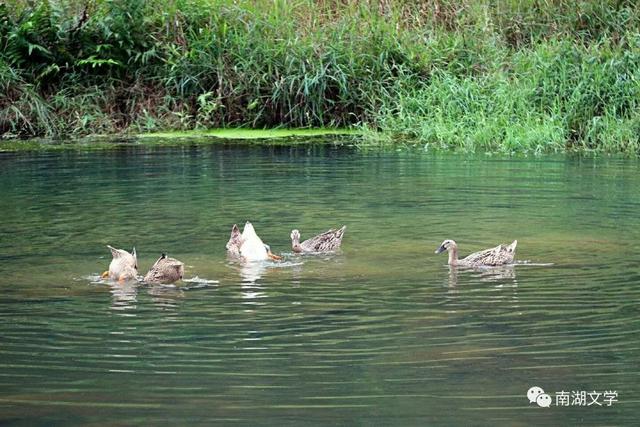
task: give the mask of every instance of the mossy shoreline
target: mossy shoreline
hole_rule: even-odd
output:
[[[511,153],[556,153],[577,151],[639,155],[640,143],[640,8],[629,0],[526,1],[436,0],[429,2],[373,0],[276,0],[262,3],[249,0],[80,0],[40,1],[11,0],[0,4],[0,138],[75,138],[93,135],[131,135],[176,130],[193,131],[205,138],[216,136],[197,129],[222,128],[262,129],[299,128],[355,128],[366,134],[367,145],[420,144],[438,149]]]
[[[362,133],[355,129],[337,128],[286,129],[279,128],[275,129],[252,129],[236,128],[234,129],[225,128],[221,129],[215,129],[184,131],[162,132],[143,133],[136,135],[136,138],[143,140],[158,138],[170,139],[181,138],[215,138],[231,140],[249,140],[260,139],[273,140],[285,138],[300,137],[312,137],[342,135],[359,135]]]
[[[51,151],[80,150],[90,151],[115,149],[125,147],[153,147],[160,146],[173,147],[191,145],[239,144],[278,146],[283,145],[287,146],[292,145],[333,142],[338,143],[351,143],[362,136],[362,133],[354,129],[323,128],[305,129],[226,129],[219,129],[149,133],[126,135],[94,135],[78,138],[55,139],[51,138],[15,139],[0,140],[0,152]]]
[[[364,152],[381,152],[385,151],[404,152],[427,152],[436,155],[462,155],[468,158],[479,156],[503,158],[524,157],[532,156],[558,159],[576,157],[595,158],[605,156],[609,158],[639,158],[634,154],[621,152],[615,153],[603,153],[597,150],[576,149],[553,152],[489,150],[472,146],[446,146],[422,143],[418,138],[404,138],[390,141],[390,136],[369,131],[365,132],[359,129],[338,128],[322,129],[232,129],[226,128],[190,131],[182,131],[119,135],[92,135],[74,138],[50,138],[10,139],[0,140],[0,154],[67,152],[88,152],[137,149],[141,150],[162,148],[203,147],[219,145],[234,146],[275,147],[288,147],[322,145],[331,145],[351,147]]]

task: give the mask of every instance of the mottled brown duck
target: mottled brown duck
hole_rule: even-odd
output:
[[[514,240],[510,245],[502,244],[492,248],[473,253],[462,259],[458,259],[458,250],[456,242],[452,240],[445,240],[434,253],[438,254],[448,251],[448,264],[452,266],[483,267],[481,266],[499,266],[513,263],[517,244],[517,240]]]
[[[182,279],[184,274],[184,264],[176,259],[169,257],[163,253],[160,257],[154,264],[145,276],[144,278],[144,282],[149,283],[153,283],[170,284]]]
[[[296,229],[292,230],[290,237],[292,241],[292,250],[297,253],[318,253],[331,252],[337,250],[341,245],[346,226],[344,226],[339,229],[331,229],[323,233],[306,240],[300,243],[300,232]]]
[[[229,256],[236,257],[240,257],[240,249],[242,242],[242,234],[238,228],[237,224],[234,224],[231,231],[230,237],[226,245],[227,252]]]

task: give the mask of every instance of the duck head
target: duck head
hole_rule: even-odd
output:
[[[443,253],[441,252],[447,251],[456,250],[457,248],[456,242],[452,240],[446,240],[442,242],[442,244],[436,249],[435,253],[438,254]]]
[[[451,266],[457,266],[458,262],[457,246],[455,241],[451,240],[446,240],[442,242],[442,243],[435,252],[437,255],[447,250],[448,254],[448,264]]]

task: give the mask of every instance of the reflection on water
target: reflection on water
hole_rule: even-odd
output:
[[[114,310],[129,310],[136,309],[137,305],[138,288],[138,284],[134,282],[117,283],[109,281],[108,283],[112,297],[111,308]]]
[[[457,286],[458,282],[458,268],[455,266],[448,266],[449,272],[449,279],[448,283],[449,287],[453,290]]]
[[[178,308],[180,300],[185,297],[184,291],[179,286],[175,285],[154,284],[148,286],[148,293],[151,297],[151,301],[159,308],[169,310],[174,310]]]
[[[245,282],[241,284],[241,296],[245,304],[249,306],[256,306],[267,305],[266,301],[262,301],[262,299],[267,298],[267,294],[265,291],[265,287],[257,284],[254,282]]]
[[[449,277],[448,283],[450,288],[455,288],[458,284],[459,275],[467,275],[478,278],[481,282],[496,283],[503,283],[510,282],[517,286],[515,265],[503,265],[505,266],[487,267],[471,267],[449,266],[448,265]]]
[[[146,292],[150,297],[150,300],[157,308],[169,310],[174,310],[178,307],[180,299],[184,298],[185,292],[179,285],[154,284],[150,285],[132,282],[124,283],[105,281],[98,284],[101,285],[107,284],[111,294],[111,309],[119,311],[129,311],[138,309],[138,300],[141,290]]]
[[[0,154],[1,217],[0,250],[0,424],[95,425],[212,425],[301,425],[311,420],[320,425],[623,425],[636,423],[635,396],[640,395],[636,372],[640,364],[639,277],[635,253],[640,239],[640,169],[636,160],[565,158],[504,158],[393,152],[366,153],[333,146],[251,148],[240,146],[193,147],[176,148],[128,148],[107,152]],[[163,250],[188,263],[188,278],[172,286],[105,283],[87,274],[108,268],[103,245],[137,246],[140,272],[147,271]],[[518,238],[518,261],[515,266],[475,270],[449,268],[432,250],[447,236],[462,242],[469,253],[499,241]],[[228,225],[250,219],[275,253],[284,253],[285,261],[243,264],[226,260]],[[611,408],[534,408],[526,400],[526,391],[534,385],[549,391],[617,389],[620,403]],[[348,226],[340,254],[301,256],[290,253],[290,229],[324,230],[340,222]]]
[[[267,269],[266,261],[252,261],[250,262],[242,262],[240,265],[240,274],[244,283],[253,284],[262,278]]]
[[[510,280],[516,285],[516,269],[514,265],[504,265],[506,266],[489,267],[483,268],[479,268],[475,269],[483,281],[492,282],[496,282]]]

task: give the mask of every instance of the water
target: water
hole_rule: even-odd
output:
[[[2,154],[0,158],[0,292],[0,424],[119,425],[198,424],[279,425],[322,424],[357,425],[420,425],[633,424],[639,410],[640,325],[638,251],[640,247],[640,174],[637,160],[563,158],[501,158],[404,152],[366,152],[330,145],[267,148],[237,146],[154,148],[129,147],[112,151]],[[97,280],[111,260],[106,244],[138,250],[140,271],[143,275],[162,251],[185,262],[187,282],[174,286],[108,285]],[[432,253],[446,237],[457,240],[461,255],[518,238],[518,261],[553,265],[524,265],[488,271],[449,271],[445,256]],[[285,255],[285,262],[248,268],[226,260],[224,247],[232,224],[249,220],[274,251]],[[298,227],[304,237],[344,224],[348,227],[340,254],[301,257],[290,254],[289,232]],[[556,391],[618,391],[618,401],[609,406],[555,407]],[[525,399],[526,390],[536,384],[555,399],[552,408],[541,408]]]

